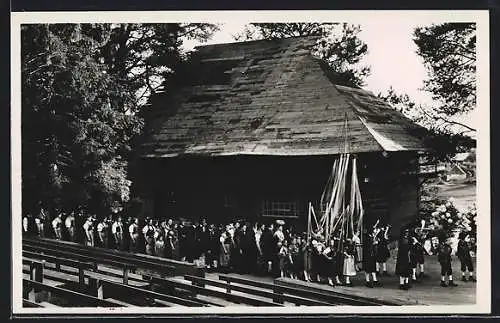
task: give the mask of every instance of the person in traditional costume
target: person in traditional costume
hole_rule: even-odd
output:
[[[288,270],[290,275],[292,279],[297,279],[299,273],[300,275],[301,271],[299,271],[298,263],[300,262],[298,258],[299,254],[299,248],[297,244],[297,239],[295,238],[290,238],[292,239],[290,244],[289,251],[290,257],[290,261]]]
[[[327,259],[324,263],[324,268],[325,270],[323,275],[327,277],[329,286],[334,286],[333,278],[336,277],[338,280],[337,272],[338,272],[337,268],[338,266],[337,259],[338,261],[335,241],[332,237],[329,241],[329,245],[325,247],[322,254]]]
[[[389,238],[388,233],[390,228],[387,224],[382,230],[380,230],[377,236],[378,241],[377,246],[377,250],[376,261],[377,259],[376,268],[378,274],[379,272],[381,276],[390,276],[387,270],[387,261],[390,256],[389,247],[388,249]]]
[[[227,273],[229,268],[231,253],[230,255],[231,243],[232,245],[231,238],[229,232],[225,231],[224,230],[221,234],[219,241],[220,252],[220,256],[219,263],[221,270],[225,273]]]
[[[301,246],[303,254],[304,263],[304,267],[303,272],[305,281],[310,282],[311,280],[312,268],[313,248],[315,247],[313,247],[311,239],[303,239],[302,246]]]
[[[62,222],[63,212],[60,212],[53,220],[52,222],[52,226],[54,231],[55,238],[58,240],[62,240],[62,228],[63,220]]]
[[[355,260],[355,246],[353,241],[351,240],[347,240],[344,245],[343,256],[344,257],[343,262],[343,273],[345,281],[345,286],[352,287],[353,285],[350,279],[351,277],[355,277],[356,275]]]
[[[441,281],[440,286],[445,287],[453,287],[458,286],[453,282],[453,278],[451,262],[451,256],[452,250],[451,246],[447,243],[447,239],[444,232],[439,235],[439,243],[437,247],[437,255],[441,268]],[[448,277],[448,284],[446,284],[446,277]]]
[[[466,275],[466,271],[470,272],[469,273],[468,281],[476,282],[476,278],[474,276],[474,269],[472,260],[471,251],[466,239],[468,237],[468,233],[462,231],[459,235],[459,239],[457,249],[457,255],[460,261],[461,265],[462,277],[462,281],[466,282],[467,280]]]
[[[412,278],[412,282],[415,283],[417,282],[417,267],[419,264],[423,265],[424,260],[424,256],[425,250],[423,246],[417,238],[418,237],[412,236],[411,239],[412,239],[412,243],[410,247],[410,258],[411,266],[412,274],[411,272]]]
[[[408,227],[403,227],[401,231],[398,243],[398,249],[396,267],[396,273],[399,277],[400,281],[400,289],[407,290],[411,287],[409,283],[409,278],[411,270],[410,251],[410,236]]]
[[[146,254],[150,255],[154,255],[155,245],[155,238],[154,240],[155,229],[153,225],[153,221],[150,217],[149,219],[148,217],[146,226],[143,227],[142,232],[144,237],[145,243],[145,250]]]
[[[377,278],[376,271],[376,242],[374,234],[365,229],[363,241],[363,259],[362,261],[363,265],[363,269],[365,273],[365,285],[370,288],[372,288],[375,286],[380,286],[380,283]]]

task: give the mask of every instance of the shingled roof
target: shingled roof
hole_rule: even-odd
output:
[[[416,125],[382,100],[367,91],[335,84],[335,78],[328,66],[312,56],[309,50],[317,40],[308,36],[275,40],[265,40],[213,45],[198,47],[175,89],[171,89],[167,99],[157,101],[154,108],[156,112],[143,145],[142,157],[171,157],[185,155],[204,155],[213,156],[236,155],[288,155],[293,156],[338,154],[344,152],[346,139],[345,125],[347,120],[347,139],[349,152],[355,153],[381,151],[417,151],[426,150],[425,144],[415,135],[423,128]]]

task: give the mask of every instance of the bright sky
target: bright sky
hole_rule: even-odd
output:
[[[362,64],[371,66],[371,74],[366,80],[365,89],[369,90],[376,94],[380,92],[384,93],[392,86],[399,93],[407,93],[414,101],[431,107],[433,101],[429,93],[421,90],[423,86],[423,81],[427,76],[427,72],[420,57],[416,53],[416,46],[412,39],[414,27],[429,25],[428,20],[424,23],[416,21],[407,16],[408,19],[387,19],[383,17],[379,19],[370,19],[360,24],[361,30],[359,36],[368,46],[368,52]],[[243,31],[245,23],[230,22],[221,25],[221,29],[207,44],[234,42],[233,35]],[[474,128],[478,127],[477,113],[473,112],[467,115],[455,119]],[[188,49],[200,44],[195,42],[189,42],[185,44]]]

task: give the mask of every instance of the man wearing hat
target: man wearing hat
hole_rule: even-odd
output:
[[[59,213],[52,221],[52,226],[54,231],[55,237],[58,240],[62,240],[62,220],[63,212],[59,212]]]
[[[469,246],[466,240],[468,236],[468,232],[462,232],[459,234],[459,238],[457,250],[457,255],[460,261],[461,265],[462,277],[462,281],[466,282],[467,280],[466,275],[466,271],[469,271],[469,276],[468,281],[476,282],[474,275],[474,270]]]
[[[439,236],[439,243],[437,247],[437,252],[438,260],[441,266],[441,282],[440,286],[445,287],[449,287],[447,286],[453,287],[457,286],[453,281],[452,269],[451,264],[451,258],[452,248],[447,242],[446,234],[443,231]],[[446,276],[448,276],[448,284],[446,284]]]

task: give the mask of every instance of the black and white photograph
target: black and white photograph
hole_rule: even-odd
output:
[[[14,314],[254,314],[487,313],[491,312],[489,121],[489,26],[488,11],[329,11],[122,12],[12,13],[12,286]]]

